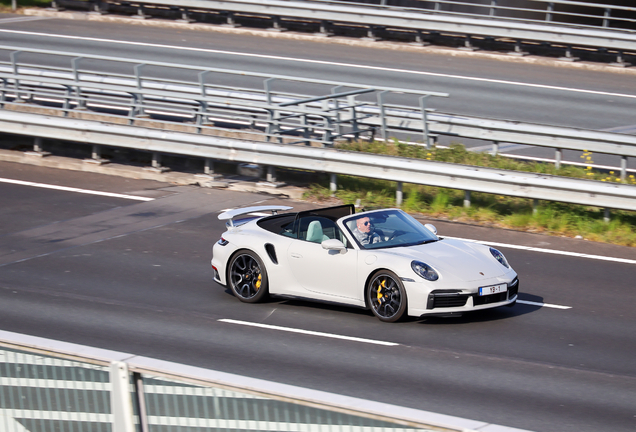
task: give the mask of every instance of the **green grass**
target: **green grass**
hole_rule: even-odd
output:
[[[386,143],[377,141],[371,142],[363,141],[339,143],[336,148],[344,150],[396,156],[452,163],[518,171],[529,172],[567,177],[613,182],[620,182],[620,173],[612,171],[606,173],[594,171],[591,166],[582,167],[569,165],[562,165],[558,170],[554,165],[540,162],[526,162],[498,155],[494,156],[488,153],[469,152],[461,143],[453,143],[447,148],[435,148],[428,150],[423,146],[405,144],[394,140]],[[591,152],[584,151],[581,157],[583,163],[594,164]],[[636,185],[636,178],[632,175],[627,178],[627,183]]]
[[[402,208],[408,212],[419,213],[435,218],[459,221],[484,225],[570,237],[580,236],[589,240],[636,247],[636,213],[612,210],[610,223],[603,222],[604,210],[600,208],[553,202],[541,201],[533,213],[533,200],[472,192],[470,208],[463,207],[464,191],[409,184],[404,184]],[[515,160],[499,156],[469,152],[461,144],[453,144],[450,148],[428,150],[421,146],[411,146],[393,142],[387,144],[375,142],[353,142],[337,145],[341,149],[416,158],[520,171],[615,182],[620,181],[613,172],[609,174],[595,171],[589,167],[565,166],[557,170],[553,165]],[[338,176],[338,190],[335,197],[344,203],[355,203],[358,199],[365,208],[395,207],[396,182],[360,178],[348,176]],[[310,186],[305,198],[321,201],[332,199],[327,180]],[[590,152],[584,152],[583,157],[587,163],[592,163]],[[632,176],[626,180],[628,184],[636,184],[636,180]]]
[[[47,1],[39,0],[17,0],[18,12],[20,8],[37,7],[49,7],[51,4],[51,0],[45,0]],[[7,13],[11,12],[12,3],[11,0],[0,0],[0,12]]]

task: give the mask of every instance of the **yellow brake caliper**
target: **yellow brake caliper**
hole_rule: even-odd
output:
[[[255,285],[256,290],[259,290],[261,286],[262,277],[260,273],[258,276],[258,277],[257,281]]]
[[[381,299],[385,296],[381,293],[382,288],[386,288],[385,284],[387,280],[383,280],[378,286],[377,293],[377,298],[381,303]]]

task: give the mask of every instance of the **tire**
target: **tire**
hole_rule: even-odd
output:
[[[254,253],[247,250],[243,250],[234,255],[229,265],[228,278],[229,285],[233,293],[241,302],[252,303],[256,303],[262,301],[268,297],[268,280],[265,268],[259,257]]]
[[[407,299],[406,292],[400,279],[393,273],[387,270],[380,270],[372,275],[366,291],[368,305],[375,316],[383,322],[395,322],[401,320],[405,316],[407,308]]]

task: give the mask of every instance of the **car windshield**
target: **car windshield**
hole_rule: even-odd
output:
[[[412,217],[400,210],[393,209],[374,212],[357,214],[344,220],[344,224],[349,231],[363,249],[377,249],[417,245],[440,240],[437,236]]]

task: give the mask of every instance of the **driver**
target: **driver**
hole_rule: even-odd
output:
[[[353,231],[353,233],[357,240],[363,245],[371,244],[380,242],[382,240],[379,234],[375,232],[372,224],[369,217],[363,217],[356,220],[356,226]]]

